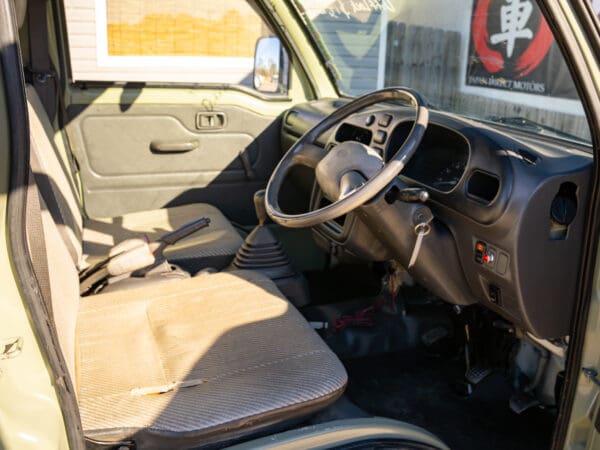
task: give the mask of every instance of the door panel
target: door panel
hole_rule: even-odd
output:
[[[170,116],[139,115],[126,117],[96,116],[88,117],[82,123],[81,131],[91,171],[97,176],[106,177],[120,175],[137,175],[160,174],[174,176],[188,172],[197,172],[208,175],[209,179],[216,174],[232,172],[228,179],[237,181],[245,179],[244,169],[240,159],[240,151],[250,151],[253,146],[253,136],[247,133],[210,133],[189,131],[176,117]]]
[[[285,48],[263,55],[274,78],[281,81],[276,92],[266,94],[254,89],[254,71],[255,49],[260,39],[279,34],[269,25],[266,14],[253,2],[242,0],[180,2],[132,0],[79,0],[65,4],[66,30],[70,80],[65,97],[69,118],[69,135],[80,170],[85,210],[90,217],[118,216],[130,212],[200,201],[214,204],[232,219],[244,223],[255,222],[252,194],[264,186],[279,157],[279,115],[294,102],[306,100],[305,90],[310,93],[305,77],[298,77],[296,64],[285,56]]]
[[[278,115],[263,115],[249,110],[241,106],[212,104],[207,108],[193,104],[169,105],[145,102],[141,104],[94,103],[87,105],[71,105],[68,109],[73,150],[80,167],[80,174],[84,188],[84,206],[89,217],[112,217],[135,211],[152,209],[197,201],[208,202],[220,208],[231,219],[244,223],[254,222],[252,195],[258,189],[264,187],[280,155],[280,120]],[[240,93],[239,102],[243,104],[247,94]],[[282,101],[281,112],[288,106]]]

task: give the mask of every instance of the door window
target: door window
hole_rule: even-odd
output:
[[[273,34],[256,11],[244,0],[65,0],[65,6],[73,81],[100,81],[211,84],[209,83],[252,85],[253,58],[256,42],[261,37]]]

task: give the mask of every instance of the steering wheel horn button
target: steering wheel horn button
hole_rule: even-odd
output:
[[[315,170],[316,180],[324,195],[331,201],[335,201],[347,196],[381,171],[383,164],[383,160],[375,150],[363,144],[353,141],[346,141],[339,144],[320,161]]]
[[[340,190],[339,199],[343,198],[350,194],[364,184],[366,180],[359,171],[349,171],[342,176],[340,182]]]

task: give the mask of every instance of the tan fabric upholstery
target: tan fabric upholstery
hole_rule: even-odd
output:
[[[83,228],[76,196],[50,141],[51,131],[43,122],[45,116],[34,93],[29,89],[32,148],[40,161],[36,182],[46,188],[41,199],[56,202],[42,212],[52,299],[52,316],[61,349],[77,392],[83,427],[87,436],[106,441],[133,439],[139,449],[176,449],[225,442],[267,427],[303,417],[324,407],[341,395],[348,378],[340,362],[292,305],[285,299],[272,282],[259,274],[248,272],[217,273],[126,290],[80,298],[77,266],[82,263],[82,238],[86,240],[86,251],[104,254],[107,247],[136,233],[147,233],[152,239],[199,216],[209,216],[213,222],[209,228],[181,246],[181,259],[194,258],[199,251],[214,254],[234,249],[241,240],[233,228],[216,209],[207,205],[196,205],[128,215],[118,219],[89,221]]]
[[[200,217],[207,217],[211,219],[210,226],[199,231],[165,252],[169,261],[189,267],[191,261],[203,259],[205,267],[210,265],[219,269],[228,264],[242,244],[242,239],[235,229],[216,207],[206,204],[192,204],[158,210],[128,214],[118,218],[86,220],[83,235],[84,260],[89,264],[93,264],[106,255],[112,246],[128,238],[146,235],[152,241],[173,230]],[[193,267],[197,270],[203,267]]]
[[[75,380],[75,331],[79,304],[78,273],[71,259],[67,249],[51,216],[41,196],[40,202],[43,209],[42,214],[42,224],[44,231],[50,283],[50,289],[53,301],[52,306],[53,318],[57,332],[59,343],[71,378]]]
[[[46,202],[55,201],[57,207],[58,217],[54,217],[55,224],[61,228],[60,232],[67,242],[68,249],[77,267],[81,267],[82,259],[81,245],[83,224],[81,212],[73,183],[70,179],[60,157],[52,143],[51,139],[54,132],[35,89],[28,84],[25,92],[27,92],[30,129],[30,137],[32,142],[31,151],[35,151],[42,172],[35,174],[40,191]]]
[[[184,436],[200,429],[234,428],[250,418],[259,421],[261,417],[277,411],[280,417],[289,418],[304,412],[295,410],[300,405],[309,409],[311,404],[322,406],[340,395],[346,382],[346,374],[340,362],[292,305],[284,299],[272,282],[259,274],[248,272],[223,272],[154,287],[152,292],[142,289],[99,295],[82,300],[77,331],[80,411],[84,428],[88,435],[100,439],[124,438],[129,434],[137,435],[136,442],[153,434],[174,433]]]
[[[89,437],[110,442],[122,439],[134,439],[139,449],[185,448],[233,439],[275,424],[303,417],[326,406],[342,394],[348,378],[341,363],[293,306],[285,299],[272,282],[260,274],[242,271],[207,274],[188,279],[78,299],[78,275],[49,212],[45,210],[42,215],[51,285],[53,319],[61,348],[76,389],[84,432]]]
[[[32,148],[37,154],[41,169],[36,176],[41,193],[48,203],[54,201],[57,207],[49,209],[54,212],[54,220],[62,236],[66,242],[73,261],[80,270],[105,258],[112,246],[128,238],[146,235],[153,240],[197,218],[206,217],[212,219],[209,227],[183,240],[167,250],[166,255],[171,262],[180,264],[188,270],[196,271],[206,267],[214,267],[220,269],[228,265],[243,242],[238,232],[218,209],[210,205],[201,203],[134,213],[119,217],[103,219],[87,219],[83,221],[74,183],[67,168],[66,156],[59,153],[53,142],[54,132],[35,89],[28,85],[27,90]]]

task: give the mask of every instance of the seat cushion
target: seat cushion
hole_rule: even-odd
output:
[[[184,448],[232,439],[276,423],[305,416],[324,407],[341,395],[348,378],[341,363],[295,308],[286,300],[271,281],[259,274],[239,271],[209,274],[178,282],[176,291],[172,283],[88,297],[81,300],[76,333],[78,397],[85,436],[101,440],[134,439],[140,448]]]
[[[165,255],[170,261],[192,272],[208,267],[221,269],[230,263],[243,241],[238,232],[218,209],[208,204],[199,203],[148,211],[136,212],[119,217],[104,219],[86,219],[84,223],[83,238],[84,261],[91,265],[106,257],[111,247],[124,240],[145,235],[152,241],[157,240],[163,235],[201,217],[211,218],[211,224],[166,250]]]

